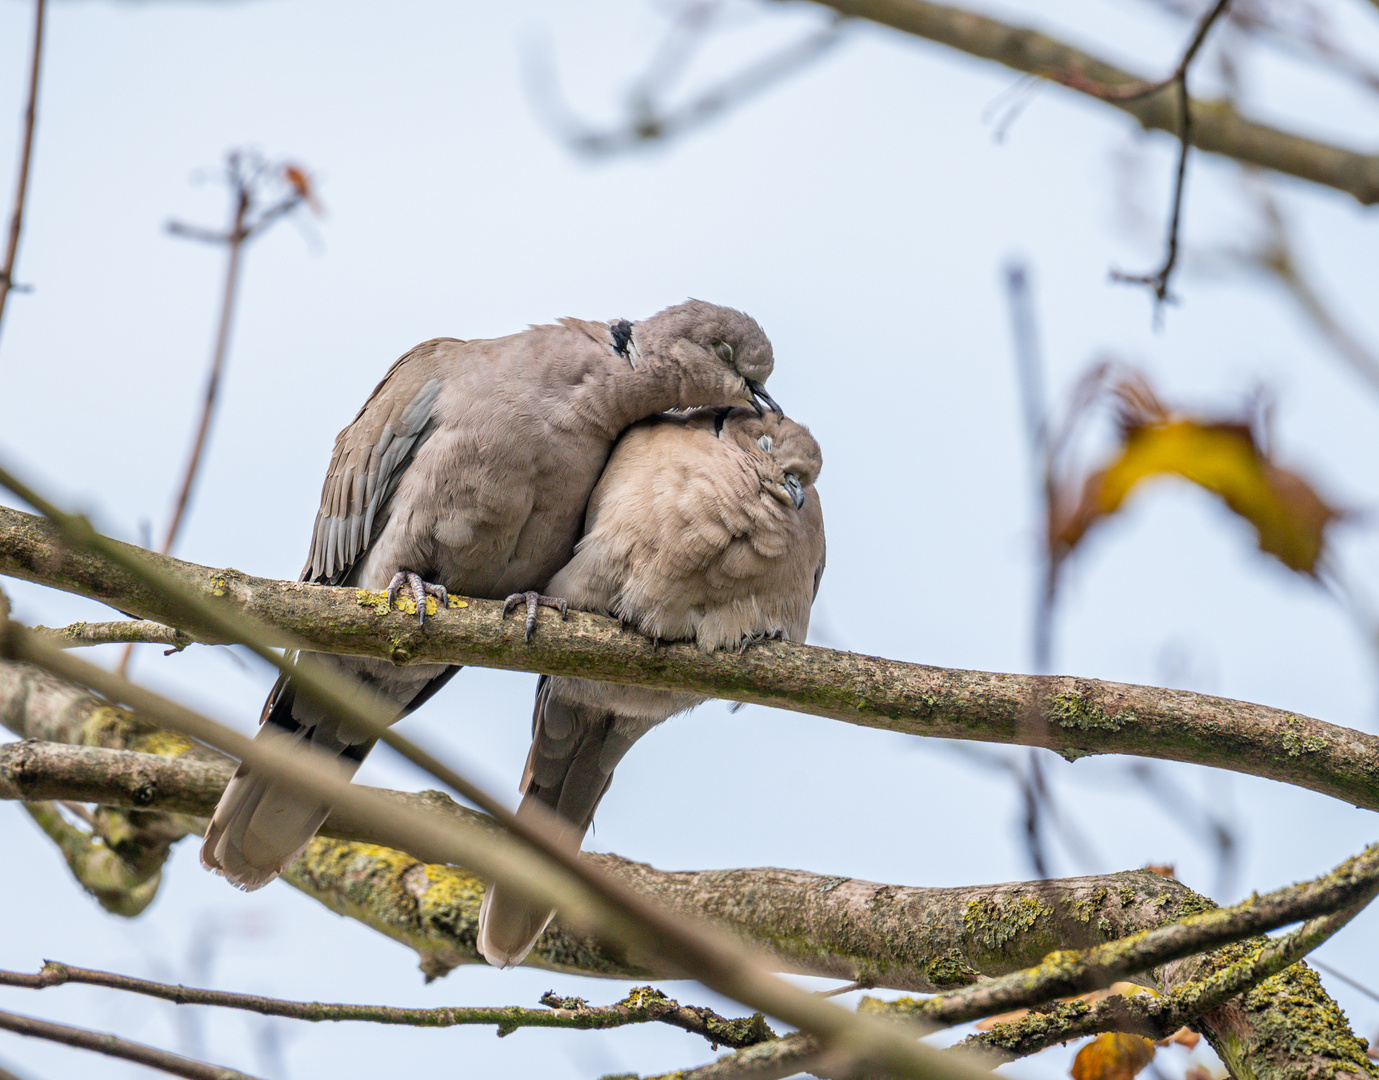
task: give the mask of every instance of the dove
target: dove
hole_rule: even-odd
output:
[[[578,609],[612,616],[658,642],[687,641],[706,651],[741,650],[765,638],[804,641],[825,561],[824,519],[814,483],[822,463],[820,447],[805,427],[779,414],[720,408],[654,417],[633,426],[621,437],[589,501],[584,532],[571,559],[546,586]],[[700,695],[565,677],[540,676],[535,700],[532,744],[520,786],[523,797],[516,816],[544,829],[572,852],[578,850],[617,765],[638,739],[662,722],[705,701]],[[478,949],[493,966],[506,967],[521,963],[555,913],[512,894],[500,884],[490,884],[481,905]]]
[[[589,498],[619,434],[638,420],[667,410],[704,405],[737,405],[780,410],[762,386],[774,367],[773,346],[754,319],[733,309],[692,299],[640,321],[594,322],[570,318],[505,337],[481,340],[435,339],[414,347],[394,364],[335,443],[302,581],[388,591],[390,603],[400,591],[412,596],[423,623],[428,596],[444,607],[449,592],[527,605],[529,637],[539,603],[563,607],[563,600],[536,591],[571,559]],[[201,850],[203,864],[246,891],[264,886],[303,849],[330,811],[328,806],[242,766],[222,794]],[[352,776],[376,740],[322,710],[284,674],[267,697],[257,737],[316,749],[346,777]],[[431,698],[459,668],[442,664],[394,665],[382,660],[303,652],[296,664],[334,668],[370,688],[389,706],[393,723]]]

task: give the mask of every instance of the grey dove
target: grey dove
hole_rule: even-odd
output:
[[[579,609],[615,616],[656,641],[692,641],[702,650],[737,649],[767,637],[804,641],[825,560],[824,520],[814,482],[821,466],[820,446],[803,426],[774,412],[763,415],[744,409],[701,410],[652,418],[633,426],[621,437],[589,501],[584,532],[571,559],[546,587]],[[542,675],[536,692],[532,744],[520,786],[523,796],[517,813],[577,852],[619,761],[640,737],[665,720],[706,700],[694,694]],[[495,967],[521,964],[554,914],[493,883],[481,903],[478,949]]]
[[[502,338],[483,340],[433,339],[414,348],[394,364],[335,443],[302,581],[406,592],[416,600],[422,621],[428,595],[444,605],[447,592],[497,599],[527,600],[529,634],[541,588],[572,557],[587,501],[620,432],[642,418],[673,408],[726,404],[778,407],[761,386],[773,369],[772,345],[755,320],[735,310],[692,299],[639,322],[565,319]],[[330,808],[241,766],[221,798],[202,846],[202,863],[248,891],[270,882],[307,845]],[[337,764],[342,776],[352,776],[375,741],[322,711],[283,676],[267,698],[257,737],[310,746]],[[391,723],[425,703],[459,668],[443,664],[396,666],[385,661],[303,653],[296,662],[334,667],[368,685],[395,709]]]

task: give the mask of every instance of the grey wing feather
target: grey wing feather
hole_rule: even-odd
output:
[[[352,423],[339,434],[326,479],[303,580],[327,584],[340,584],[371,543],[387,517],[388,503],[401,477],[423,443],[438,428],[433,411],[442,386],[436,355],[442,347],[458,343],[451,339],[439,339],[414,348],[390,369]]]

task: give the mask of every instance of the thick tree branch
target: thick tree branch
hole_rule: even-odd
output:
[[[1110,1031],[1137,1033],[1159,1040],[1224,1004],[1231,998],[1284,971],[1329,938],[1363,908],[1362,904],[1311,920],[1300,929],[1278,940],[1256,938],[1215,958],[1218,969],[1200,979],[1184,983],[1162,997],[1142,994],[1131,996],[1113,995],[1092,1005],[1078,997],[964,1039],[963,1047],[997,1053],[1001,1061],[1033,1053],[1069,1039]],[[863,1008],[884,1012],[892,1003],[868,1003],[874,999],[864,999]],[[1243,949],[1245,956],[1233,960]]]
[[[1120,753],[1191,762],[1280,780],[1370,809],[1379,809],[1379,737],[1273,708],[1188,692],[1067,677],[1040,678],[1037,689],[1048,710],[1046,725],[1027,723],[1037,681],[1027,676],[944,669],[783,642],[758,644],[743,654],[704,654],[686,644],[660,647],[600,616],[572,613],[568,622],[544,620],[529,645],[522,641],[521,624],[499,619],[499,604],[477,599],[428,621],[422,630],[413,617],[385,612],[382,594],[258,578],[233,570],[217,570],[121,546],[202,596],[267,625],[283,645],[304,641],[323,651],[379,657],[401,663],[445,661],[690,690],[739,701],[775,706],[865,726],[920,736],[1045,746],[1070,759],[1094,753]],[[97,599],[132,615],[176,626],[199,641],[224,643],[224,636],[199,629],[175,603],[99,556],[74,551],[57,539],[54,528],[37,517],[0,506],[0,572]]]
[[[822,6],[884,25],[1020,71],[1055,81],[1086,94],[1089,87],[1143,86],[1144,79],[1036,30],[1015,26],[965,9],[919,0],[814,0]],[[1379,154],[1363,154],[1282,131],[1241,116],[1229,101],[1191,101],[1194,147],[1346,192],[1366,206],[1379,202]],[[1091,95],[1131,115],[1144,127],[1179,135],[1180,115],[1170,86],[1145,97],[1120,98]]]

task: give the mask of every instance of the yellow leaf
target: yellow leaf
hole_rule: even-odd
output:
[[[1180,417],[1165,417],[1129,427],[1118,456],[1106,467],[1087,478],[1079,505],[1052,525],[1055,548],[1071,549],[1094,523],[1117,512],[1134,489],[1145,481],[1175,474],[1220,496],[1230,509],[1253,524],[1258,534],[1260,548],[1298,572],[1313,574],[1322,551],[1325,526],[1340,516],[1300,476],[1277,466],[1259,450],[1247,424],[1211,423]]]
[[[1153,1043],[1144,1037],[1109,1031],[1097,1036],[1078,1051],[1071,1070],[1073,1080],[1130,1080],[1152,1060],[1156,1052]]]

